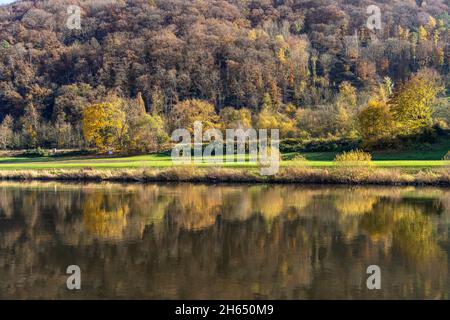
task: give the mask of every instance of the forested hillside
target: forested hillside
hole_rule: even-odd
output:
[[[363,139],[366,145],[375,145],[400,133],[416,134],[437,125],[446,129],[450,122],[447,102],[444,98],[450,62],[450,13],[448,0],[384,0],[380,1],[334,0],[165,0],[36,0],[18,2],[0,8],[0,122],[0,148],[77,147],[94,144],[100,147],[125,147],[142,151],[149,149],[146,140],[158,145],[174,127],[190,127],[194,118],[222,128],[234,126],[280,128],[283,136],[297,139],[332,138]],[[82,129],[83,117],[100,117],[105,114],[118,115],[113,124],[121,136],[110,139],[90,139]],[[381,8],[382,29],[370,31],[367,27],[367,6],[375,4]],[[66,28],[67,8],[71,3],[82,7],[80,30]]]

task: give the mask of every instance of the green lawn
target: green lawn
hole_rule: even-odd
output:
[[[146,168],[164,168],[173,166],[170,156],[165,154],[153,154],[151,155],[146,155],[127,157],[94,157],[90,156],[70,157],[56,157],[26,158],[20,157],[0,158],[0,170],[29,170],[52,169],[78,169],[82,168],[105,169]],[[434,168],[446,165],[450,165],[450,161],[445,161],[439,160],[439,155],[435,152],[424,152],[408,153],[374,153],[374,164],[378,167],[393,167],[418,169],[423,168]],[[283,161],[281,166],[289,166],[304,165],[314,167],[331,167],[335,165],[333,161],[335,153],[310,153],[304,155],[309,161],[305,162],[289,161]],[[254,164],[246,163],[232,163],[223,165],[226,167],[254,167]],[[208,166],[206,163],[199,166]]]
[[[27,170],[50,169],[74,169],[87,168],[100,169],[151,168],[165,168],[173,165],[170,154],[153,154],[127,157],[79,156],[30,158],[24,157],[8,157],[0,158],[0,170]],[[439,143],[428,147],[428,150],[390,151],[376,152],[372,153],[375,166],[380,167],[394,167],[412,169],[433,168],[450,165],[450,161],[442,161],[443,156],[450,150],[450,139],[445,139]],[[316,167],[331,167],[335,165],[333,160],[337,154],[334,152],[314,152],[302,154],[309,161],[300,163],[295,161],[283,161],[281,166],[294,166],[298,165]],[[235,163],[224,164],[225,167],[253,167],[256,165],[247,163],[243,164]],[[297,154],[287,154],[282,156],[289,159]],[[207,166],[205,163],[200,166]]]
[[[371,153],[374,161],[408,161],[406,160],[415,161],[430,161],[428,160],[438,161],[442,160],[445,155],[450,151],[450,139],[445,139],[439,143],[429,146],[429,150],[416,150],[394,151],[380,151]],[[333,161],[337,153],[338,152],[313,152],[304,154],[308,160],[313,161]]]

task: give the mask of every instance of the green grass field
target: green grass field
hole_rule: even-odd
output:
[[[63,157],[43,157],[37,158],[15,157],[8,157],[0,158],[0,170],[33,170],[56,169],[78,169],[82,168],[103,169],[121,169],[144,168],[166,168],[174,165],[169,154],[152,154],[150,155],[145,155],[126,157],[97,157],[93,156]],[[450,165],[450,161],[443,161],[441,160],[450,148],[450,140],[435,146],[433,150],[423,151],[383,152],[377,152],[373,153],[374,165],[378,167],[401,168],[419,169],[426,168],[435,168]],[[333,160],[337,153],[331,152],[324,152],[320,153],[303,153],[308,161],[304,162],[291,161],[287,160],[282,162],[281,166],[294,166],[298,165],[316,167],[331,167],[335,166]],[[240,168],[245,167],[255,167],[255,164],[245,163],[230,163],[222,166],[227,167]],[[200,164],[200,166],[209,166],[206,164]],[[286,156],[293,156],[296,154],[290,154]]]
[[[174,165],[169,153],[165,154],[155,154],[125,157],[110,157],[90,155],[91,156],[41,157],[36,158],[28,157],[0,157],[0,170],[33,170],[56,169],[78,169],[82,168],[103,169],[161,168],[166,168]],[[376,152],[372,153],[374,165],[378,167],[392,167],[417,169],[426,168],[434,168],[449,165],[450,161],[441,160],[450,149],[450,139],[445,139],[439,143],[429,147],[427,150],[390,151]],[[304,162],[300,162],[289,160],[282,161],[281,166],[294,166],[298,165],[316,167],[331,167],[335,166],[334,159],[337,153],[335,152],[314,152],[301,154],[309,161]],[[245,167],[255,167],[257,164],[245,163],[229,163],[222,166],[227,167],[240,168]],[[297,154],[286,154],[282,157],[288,159],[293,157]],[[200,166],[209,166],[206,164],[200,164]]]

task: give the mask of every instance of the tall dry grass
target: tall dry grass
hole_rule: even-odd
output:
[[[150,169],[96,170],[91,169],[69,170],[32,170],[0,171],[0,179],[5,180],[82,181],[98,182],[102,181],[123,182],[191,182],[214,183],[288,183],[311,184],[338,184],[361,185],[427,185],[450,186],[450,168],[424,170],[412,173],[398,169],[389,169],[358,167],[314,168],[304,166],[282,168],[277,176],[261,176],[257,169],[200,168],[190,165],[189,167],[175,167],[164,169]]]
[[[352,167],[359,166],[363,167],[363,166],[367,167],[372,166],[372,158],[371,154],[358,149],[357,150],[347,151],[349,152],[344,152],[339,154],[335,157],[335,161],[338,166]]]

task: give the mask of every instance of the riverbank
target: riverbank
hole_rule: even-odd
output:
[[[286,184],[290,183],[307,184],[336,184],[359,185],[419,185],[450,186],[450,167],[412,171],[398,168],[352,167],[319,168],[303,167],[291,167],[281,168],[279,173],[274,176],[261,176],[258,169],[248,168],[202,168],[186,166],[187,167],[178,167],[151,169],[105,169],[101,170],[89,169],[64,169],[42,170],[0,170],[0,180],[7,180],[74,181],[85,182],[100,182],[104,181],[115,182],[137,182],[141,183],[152,182],[176,182],[209,183],[273,183]]]

